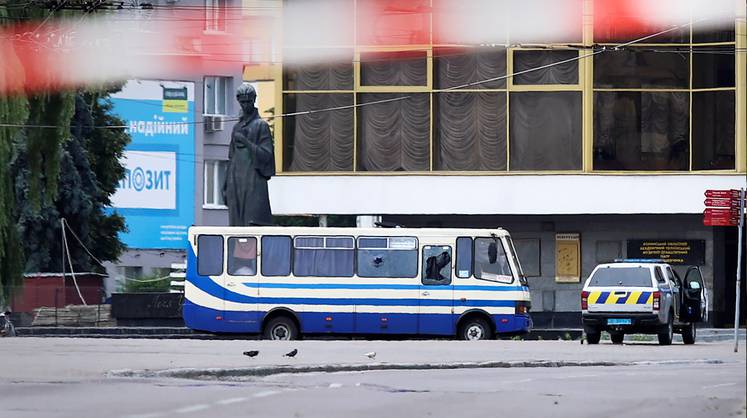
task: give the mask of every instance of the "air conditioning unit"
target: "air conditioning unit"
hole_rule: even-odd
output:
[[[205,132],[212,132],[223,131],[225,123],[223,115],[204,115],[204,128]]]

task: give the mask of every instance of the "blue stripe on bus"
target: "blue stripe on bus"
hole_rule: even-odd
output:
[[[350,289],[348,290],[369,289],[375,290],[382,289],[409,290],[420,290],[423,285],[411,284],[346,284],[324,283],[315,284],[313,283],[267,283],[245,282],[244,285],[250,288],[265,288],[288,289],[333,289],[337,290]],[[427,286],[427,290],[447,290],[470,291],[521,291],[525,288],[521,286],[492,286],[470,285],[447,285],[443,286]]]
[[[453,335],[460,315],[454,314],[356,313],[297,312],[303,333],[409,334]],[[215,332],[246,333],[254,333],[261,332],[261,321],[242,321],[242,317],[264,318],[267,312],[259,311],[238,312],[217,310],[197,305],[185,299],[183,312],[186,325],[193,329]],[[491,316],[497,332],[525,332],[532,328],[532,321],[529,316],[506,314],[495,314]],[[332,322],[326,319],[332,317]]]
[[[219,285],[211,279],[206,278],[195,280],[190,280],[191,283],[204,292],[216,298],[231,302],[251,304],[262,304],[295,305],[299,304],[310,305],[334,305],[338,306],[353,305],[380,306],[451,306],[456,302],[451,299],[421,299],[405,298],[401,299],[393,298],[321,298],[299,297],[255,297],[234,292]],[[468,300],[463,302],[457,301],[456,306],[515,307],[515,301],[508,300]]]

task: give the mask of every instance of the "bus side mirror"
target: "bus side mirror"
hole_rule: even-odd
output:
[[[489,263],[491,264],[495,264],[497,260],[497,245],[495,242],[491,242],[488,247],[488,251]]]

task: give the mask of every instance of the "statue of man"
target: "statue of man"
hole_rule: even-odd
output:
[[[229,210],[229,225],[234,226],[263,225],[272,225],[272,219],[267,182],[275,173],[274,146],[268,123],[259,117],[258,110],[254,106],[257,93],[250,83],[242,83],[235,94],[242,110],[240,118],[232,131],[227,172],[223,188],[226,204]]]

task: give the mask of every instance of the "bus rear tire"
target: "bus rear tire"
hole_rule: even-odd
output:
[[[483,319],[478,317],[466,319],[459,328],[459,338],[463,340],[474,341],[492,339],[492,331],[488,322]]]
[[[587,331],[585,332],[587,344],[594,345],[599,344],[601,338],[601,334],[599,331],[593,330],[595,331]]]
[[[265,339],[274,340],[297,340],[299,337],[299,330],[294,320],[286,316],[277,316],[269,321],[265,326],[263,334]]]

